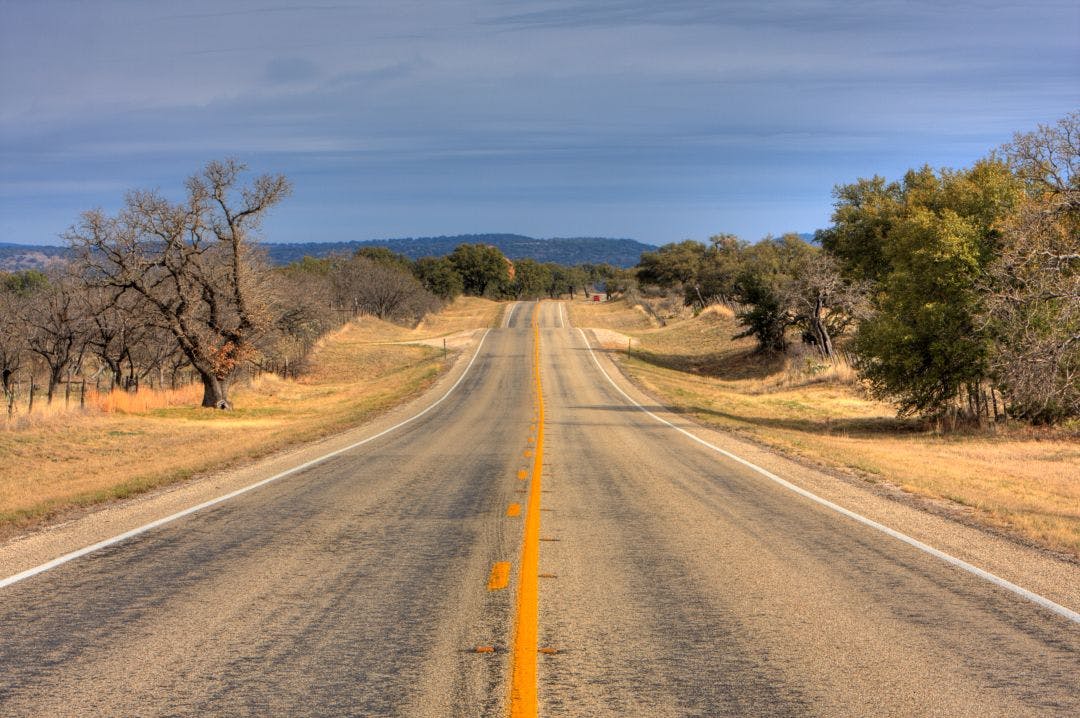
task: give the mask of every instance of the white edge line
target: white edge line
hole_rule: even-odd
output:
[[[477,358],[490,329],[486,329],[471,359],[460,376],[444,395],[418,413],[374,435],[239,489],[130,530],[126,532],[63,555],[50,561],[0,580],[0,589],[47,571],[86,555],[116,544],[202,510],[224,502],[270,483],[319,464],[328,459],[366,444],[422,417],[444,401],[463,381]]]
[[[1080,623],[1080,614],[1045,597],[1026,589],[900,532],[847,509],[791,483],[743,458],[714,445],[654,414],[623,391],[601,366],[584,331],[578,328],[594,363],[610,384],[633,405],[654,419],[676,430],[692,440],[725,456],[753,470],[785,488],[825,507],[894,538],[1043,607],[1075,623]]]
[[[515,302],[511,304],[504,323],[504,328],[509,328],[512,317],[514,312],[518,306],[518,302]]]

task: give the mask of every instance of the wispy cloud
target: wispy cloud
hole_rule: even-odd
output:
[[[0,5],[0,230],[54,235],[80,208],[117,201],[122,186],[170,186],[211,158],[229,154],[296,177],[297,191],[277,228],[295,239],[307,233],[315,207],[326,238],[480,230],[496,225],[547,235],[602,233],[672,239],[730,229],[753,237],[768,231],[815,228],[828,219],[831,185],[871,173],[897,174],[912,164],[963,164],[1037,122],[1052,121],[1080,104],[1075,82],[1080,8],[1054,0],[1026,6],[989,0],[960,2],[803,0],[784,2],[688,0],[469,0],[336,3],[189,0],[182,11],[158,4],[112,0],[84,3],[41,0]]]

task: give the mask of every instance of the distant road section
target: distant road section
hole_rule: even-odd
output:
[[[521,621],[535,622],[536,710],[542,716],[903,716],[1080,715],[1080,624],[794,492],[647,415],[610,381],[559,303],[516,303],[487,337],[454,393],[413,421],[303,470],[0,589],[0,715],[508,716]],[[518,602],[526,521],[536,522],[535,588],[539,613],[523,616]],[[539,436],[543,460],[533,477]]]

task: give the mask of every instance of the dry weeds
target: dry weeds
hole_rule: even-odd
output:
[[[614,301],[601,310],[576,305],[572,314],[578,326],[597,325],[629,333],[641,341],[627,358],[625,342],[612,343],[624,367],[639,384],[671,406],[704,423],[721,427],[815,462],[870,481],[895,485],[910,493],[950,502],[968,517],[1052,549],[1080,557],[1080,448],[1076,428],[1041,430],[1018,426],[953,434],[938,434],[912,421],[897,419],[893,406],[871,400],[862,393],[851,368],[845,365],[832,367],[808,354],[764,360],[753,353],[753,341],[730,339],[737,331],[731,312],[719,310],[660,329],[641,328],[637,311]]]

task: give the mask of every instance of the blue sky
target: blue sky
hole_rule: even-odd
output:
[[[211,159],[236,156],[257,171],[284,172],[296,190],[265,224],[264,237],[272,241],[340,240],[478,232],[516,232],[538,236],[619,236],[660,243],[730,231],[752,240],[771,232],[810,231],[828,224],[832,186],[875,174],[896,177],[912,165],[965,166],[1012,136],[1080,108],[1080,6],[1075,2],[832,0],[707,2],[694,0],[527,0],[334,2],[90,0],[0,0],[0,241],[49,244],[87,208],[117,209],[127,188],[156,188],[178,198],[183,180]]]

